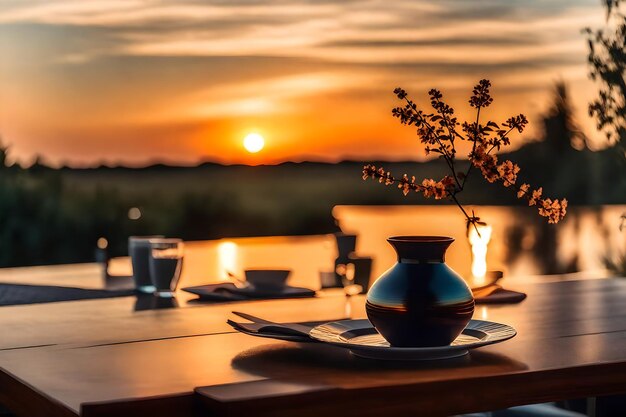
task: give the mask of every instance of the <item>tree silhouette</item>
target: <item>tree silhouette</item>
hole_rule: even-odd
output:
[[[626,67],[626,16],[620,12],[620,0],[604,0],[607,11],[607,28],[593,32],[590,28],[584,29],[588,36],[589,50],[588,61],[590,65],[590,75],[592,79],[600,83],[598,95],[589,105],[589,114],[596,119],[598,130],[603,131],[609,142],[618,146],[622,155],[626,158],[626,82],[624,78]]]
[[[552,105],[547,114],[543,119],[545,139],[557,153],[566,152],[572,148],[579,150],[587,148],[588,137],[582,131],[575,119],[574,110],[569,97],[569,93],[566,84],[562,80],[555,83],[554,94],[554,100]]]

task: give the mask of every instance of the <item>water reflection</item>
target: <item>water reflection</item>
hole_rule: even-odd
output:
[[[508,207],[486,206],[475,207],[475,212],[493,228],[487,256],[487,270],[504,270],[507,277],[526,278],[533,275],[556,274],[584,271],[588,276],[608,275],[604,261],[608,254],[626,254],[626,233],[619,231],[620,216],[626,209],[624,205],[591,207],[572,207],[563,223],[556,225],[549,225],[525,207]],[[357,252],[376,255],[374,276],[378,276],[396,260],[393,251],[386,241],[386,237],[394,235],[446,235],[454,237],[457,241],[448,250],[446,262],[464,277],[472,277],[472,253],[465,231],[464,219],[453,206],[336,206],[332,212],[345,232],[358,232]]]
[[[287,282],[291,285],[317,289],[321,287],[320,272],[327,271],[332,271],[337,252],[333,235],[319,235],[317,236],[285,237],[281,236],[271,237],[245,238],[230,239],[222,241],[200,241],[187,243],[185,249],[185,257],[186,263],[182,274],[180,287],[199,285],[228,280],[228,272],[238,277],[245,277],[245,269],[288,269],[292,271]]]
[[[492,228],[490,225],[477,223],[473,227],[468,225],[468,240],[470,244],[472,253],[472,262],[471,269],[474,286],[481,286],[485,285],[485,278],[487,271],[487,255],[488,245],[490,241],[492,232]]]
[[[217,254],[218,258],[217,267],[217,276],[224,281],[229,280],[229,274],[232,274],[237,268],[237,257],[238,251],[237,244],[231,241],[225,241],[219,243],[217,246]]]
[[[505,207],[481,206],[474,209],[493,228],[483,271],[504,271],[507,285],[516,280],[523,282],[546,279],[535,275],[582,271],[585,278],[609,275],[604,263],[606,257],[626,254],[626,231],[619,232],[620,214],[626,211],[626,206],[573,207],[563,223],[554,227],[543,222],[531,211],[524,207]],[[332,283],[335,273],[334,268],[338,255],[337,241],[333,235],[242,238],[216,241],[189,242],[186,246],[185,263],[179,287],[198,285],[227,280],[227,271],[243,278],[245,269],[292,269],[289,285],[320,289],[322,278]],[[348,261],[354,264],[354,283],[361,284],[357,266],[362,261],[363,276],[378,277],[396,262],[396,254],[385,239],[394,235],[448,235],[457,239],[447,252],[447,263],[470,282],[472,274],[472,254],[463,218],[453,206],[337,206],[333,212],[344,232],[355,232],[358,236],[356,243],[356,256],[348,257]],[[130,274],[130,265],[126,259],[113,259],[109,269],[117,274]]]

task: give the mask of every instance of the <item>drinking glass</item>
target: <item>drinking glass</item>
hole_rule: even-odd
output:
[[[161,239],[150,239],[151,250],[150,257],[150,275],[152,283],[155,288],[155,295],[161,297],[173,297],[181,274],[184,248],[184,245],[181,239]]]
[[[130,236],[128,242],[128,250],[132,265],[134,285],[137,290],[143,293],[147,293],[152,294],[155,289],[151,282],[149,266],[150,252],[151,248],[150,243],[150,239],[163,238],[165,237],[161,235],[155,235],[151,236]]]

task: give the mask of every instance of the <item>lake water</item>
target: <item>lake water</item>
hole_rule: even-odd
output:
[[[523,280],[538,275],[582,272],[588,276],[601,276],[610,274],[605,265],[605,258],[615,258],[626,255],[626,230],[619,231],[620,217],[626,211],[626,205],[594,207],[571,207],[566,217],[559,225],[551,225],[537,215],[533,208],[492,206],[466,207],[493,228],[487,251],[487,269],[504,271],[505,276]],[[444,235],[456,238],[447,255],[448,264],[465,277],[471,275],[471,250],[466,234],[465,218],[456,206],[336,206],[333,213],[343,232],[354,232],[360,234],[357,248],[358,254],[374,256],[376,261],[375,272],[376,276],[384,271],[395,259],[394,252],[385,241],[387,237],[397,235]]]
[[[605,265],[605,258],[615,258],[626,255],[626,230],[619,232],[620,215],[626,211],[626,205],[596,207],[573,207],[560,225],[549,225],[531,209],[524,207],[505,207],[487,206],[471,207],[481,219],[492,225],[492,233],[487,249],[487,269],[503,271],[508,282],[527,282],[546,279],[545,274],[575,274],[568,276],[589,278],[611,276]],[[245,269],[266,268],[291,269],[290,284],[318,288],[320,272],[333,270],[337,253],[334,235],[313,236],[241,238],[186,243],[181,286],[193,285],[227,279],[227,271],[243,278]],[[370,256],[374,259],[372,277],[377,277],[395,262],[395,253],[385,240],[389,237],[399,235],[447,235],[457,239],[447,253],[447,263],[468,280],[472,282],[471,265],[472,255],[467,238],[464,218],[455,206],[337,206],[332,212],[344,232],[358,234],[356,253],[360,256]],[[112,263],[113,272],[122,269],[119,264]]]

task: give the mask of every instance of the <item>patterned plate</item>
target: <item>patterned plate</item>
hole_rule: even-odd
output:
[[[373,359],[390,360],[433,360],[453,358],[465,355],[471,349],[508,340],[516,335],[516,331],[510,326],[494,322],[478,320],[471,320],[461,334],[449,345],[445,346],[417,348],[391,347],[387,341],[378,333],[368,320],[345,320],[324,324],[316,327],[310,332],[310,336],[315,339],[332,345],[349,349],[356,356]]]

